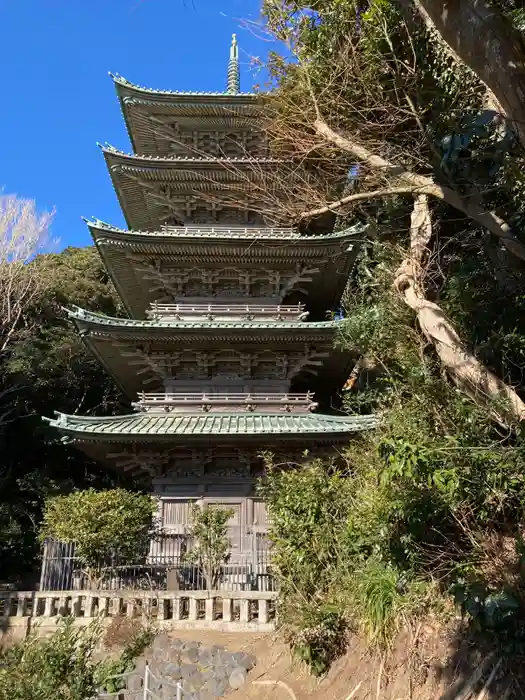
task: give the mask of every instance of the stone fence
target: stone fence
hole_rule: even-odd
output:
[[[142,617],[162,626],[183,629],[213,629],[225,631],[271,631],[274,627],[276,593],[255,591],[179,591],[175,592],[139,591],[105,591],[88,590],[80,591],[25,592],[13,591],[0,591],[0,628],[7,629],[18,626],[28,628],[35,621],[46,627],[55,623],[57,618],[71,616],[80,624],[87,624],[96,618],[106,618],[109,622],[114,616]]]

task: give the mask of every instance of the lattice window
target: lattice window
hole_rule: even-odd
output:
[[[223,351],[217,354],[214,364],[214,376],[238,378],[242,376],[242,354],[234,351]]]
[[[280,377],[282,373],[281,363],[279,361],[279,357],[270,351],[260,353],[254,364],[252,371],[252,377],[255,379],[275,379]]]
[[[185,499],[163,500],[162,501],[162,526],[167,527],[187,527],[191,525],[191,508],[195,501],[196,500]]]
[[[192,213],[191,220],[193,224],[204,224],[213,223],[216,218],[215,213],[205,206],[204,205],[200,206],[196,206]]]

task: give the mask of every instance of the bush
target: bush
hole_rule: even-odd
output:
[[[189,563],[198,565],[203,572],[208,590],[216,588],[219,582],[222,566],[229,558],[231,543],[227,535],[227,524],[233,513],[232,509],[192,506],[192,525],[189,531],[189,537],[194,543],[193,549],[186,553],[185,560]]]
[[[114,661],[95,661],[94,654],[102,639],[102,628],[98,620],[88,626],[76,627],[72,618],[66,618],[59,621],[57,630],[51,637],[38,639],[35,632],[21,643],[8,648],[0,653],[0,700],[85,700],[96,696],[98,691],[116,692],[124,686],[123,682],[113,676],[133,669],[135,660],[152,640],[153,634],[151,630],[142,628],[128,640],[118,659]]]
[[[34,634],[23,642],[7,649],[0,654],[0,700],[83,700],[95,695],[97,688],[97,673],[102,665],[93,660],[93,654],[101,636],[101,629],[99,623],[94,623],[87,627],[74,628],[72,618],[60,622],[59,628],[49,639],[37,639]]]
[[[77,556],[86,567],[91,580],[101,574],[101,570],[113,559],[118,559],[121,563],[136,562],[145,554],[151,538],[154,534],[153,517],[155,510],[155,501],[149,496],[131,492],[124,489],[115,489],[104,491],[90,489],[48,499],[45,504],[44,516],[40,532],[41,539],[52,538],[64,542],[75,542]]]

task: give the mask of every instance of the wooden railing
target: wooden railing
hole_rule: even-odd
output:
[[[205,412],[225,410],[234,410],[246,412],[285,412],[304,413],[314,410],[318,404],[313,401],[313,393],[235,393],[219,393],[215,394],[199,393],[153,393],[143,392],[138,395],[138,401],[133,404],[135,409],[143,412],[158,411],[168,412],[185,411],[197,408]]]
[[[274,592],[246,591],[233,592],[227,591],[175,591],[171,592],[137,591],[90,591],[25,592],[11,591],[0,592],[0,628],[4,620],[4,628],[36,619],[42,624],[54,622],[60,617],[81,618],[86,624],[96,618],[108,618],[125,615],[130,618],[145,617],[158,623],[173,623],[173,626],[235,629],[254,628],[262,631],[271,629],[275,620],[275,602],[278,594]]]
[[[166,303],[152,303],[147,311],[147,318],[154,319],[170,318],[180,320],[198,317],[204,317],[209,320],[222,319],[231,319],[250,320],[265,319],[288,320],[305,320],[308,315],[303,304],[291,305],[281,305],[235,304],[222,303],[202,304],[180,303],[176,304]]]

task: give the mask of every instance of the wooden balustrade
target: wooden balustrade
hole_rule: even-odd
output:
[[[195,393],[157,393],[143,392],[138,394],[138,401],[132,404],[135,409],[146,412],[158,410],[168,412],[180,410],[185,411],[194,408],[199,408],[204,411],[223,410],[229,410],[233,409],[241,411],[304,413],[312,411],[319,405],[313,401],[313,393],[250,393],[220,393],[212,394],[193,392]]]
[[[5,627],[33,617],[45,625],[47,621],[55,623],[59,617],[71,617],[87,623],[97,618],[111,618],[121,614],[132,618],[139,617],[165,624],[169,623],[175,626],[213,628],[253,628],[264,632],[274,628],[276,592],[244,591],[75,591],[29,592],[5,591],[0,593],[0,621],[4,620]]]
[[[196,304],[185,303],[152,303],[147,311],[147,317],[153,319],[172,318],[179,320],[196,317],[205,317],[211,320],[217,318],[247,320],[267,319],[286,320],[304,320],[308,315],[303,304],[289,305],[270,305],[229,303]]]

